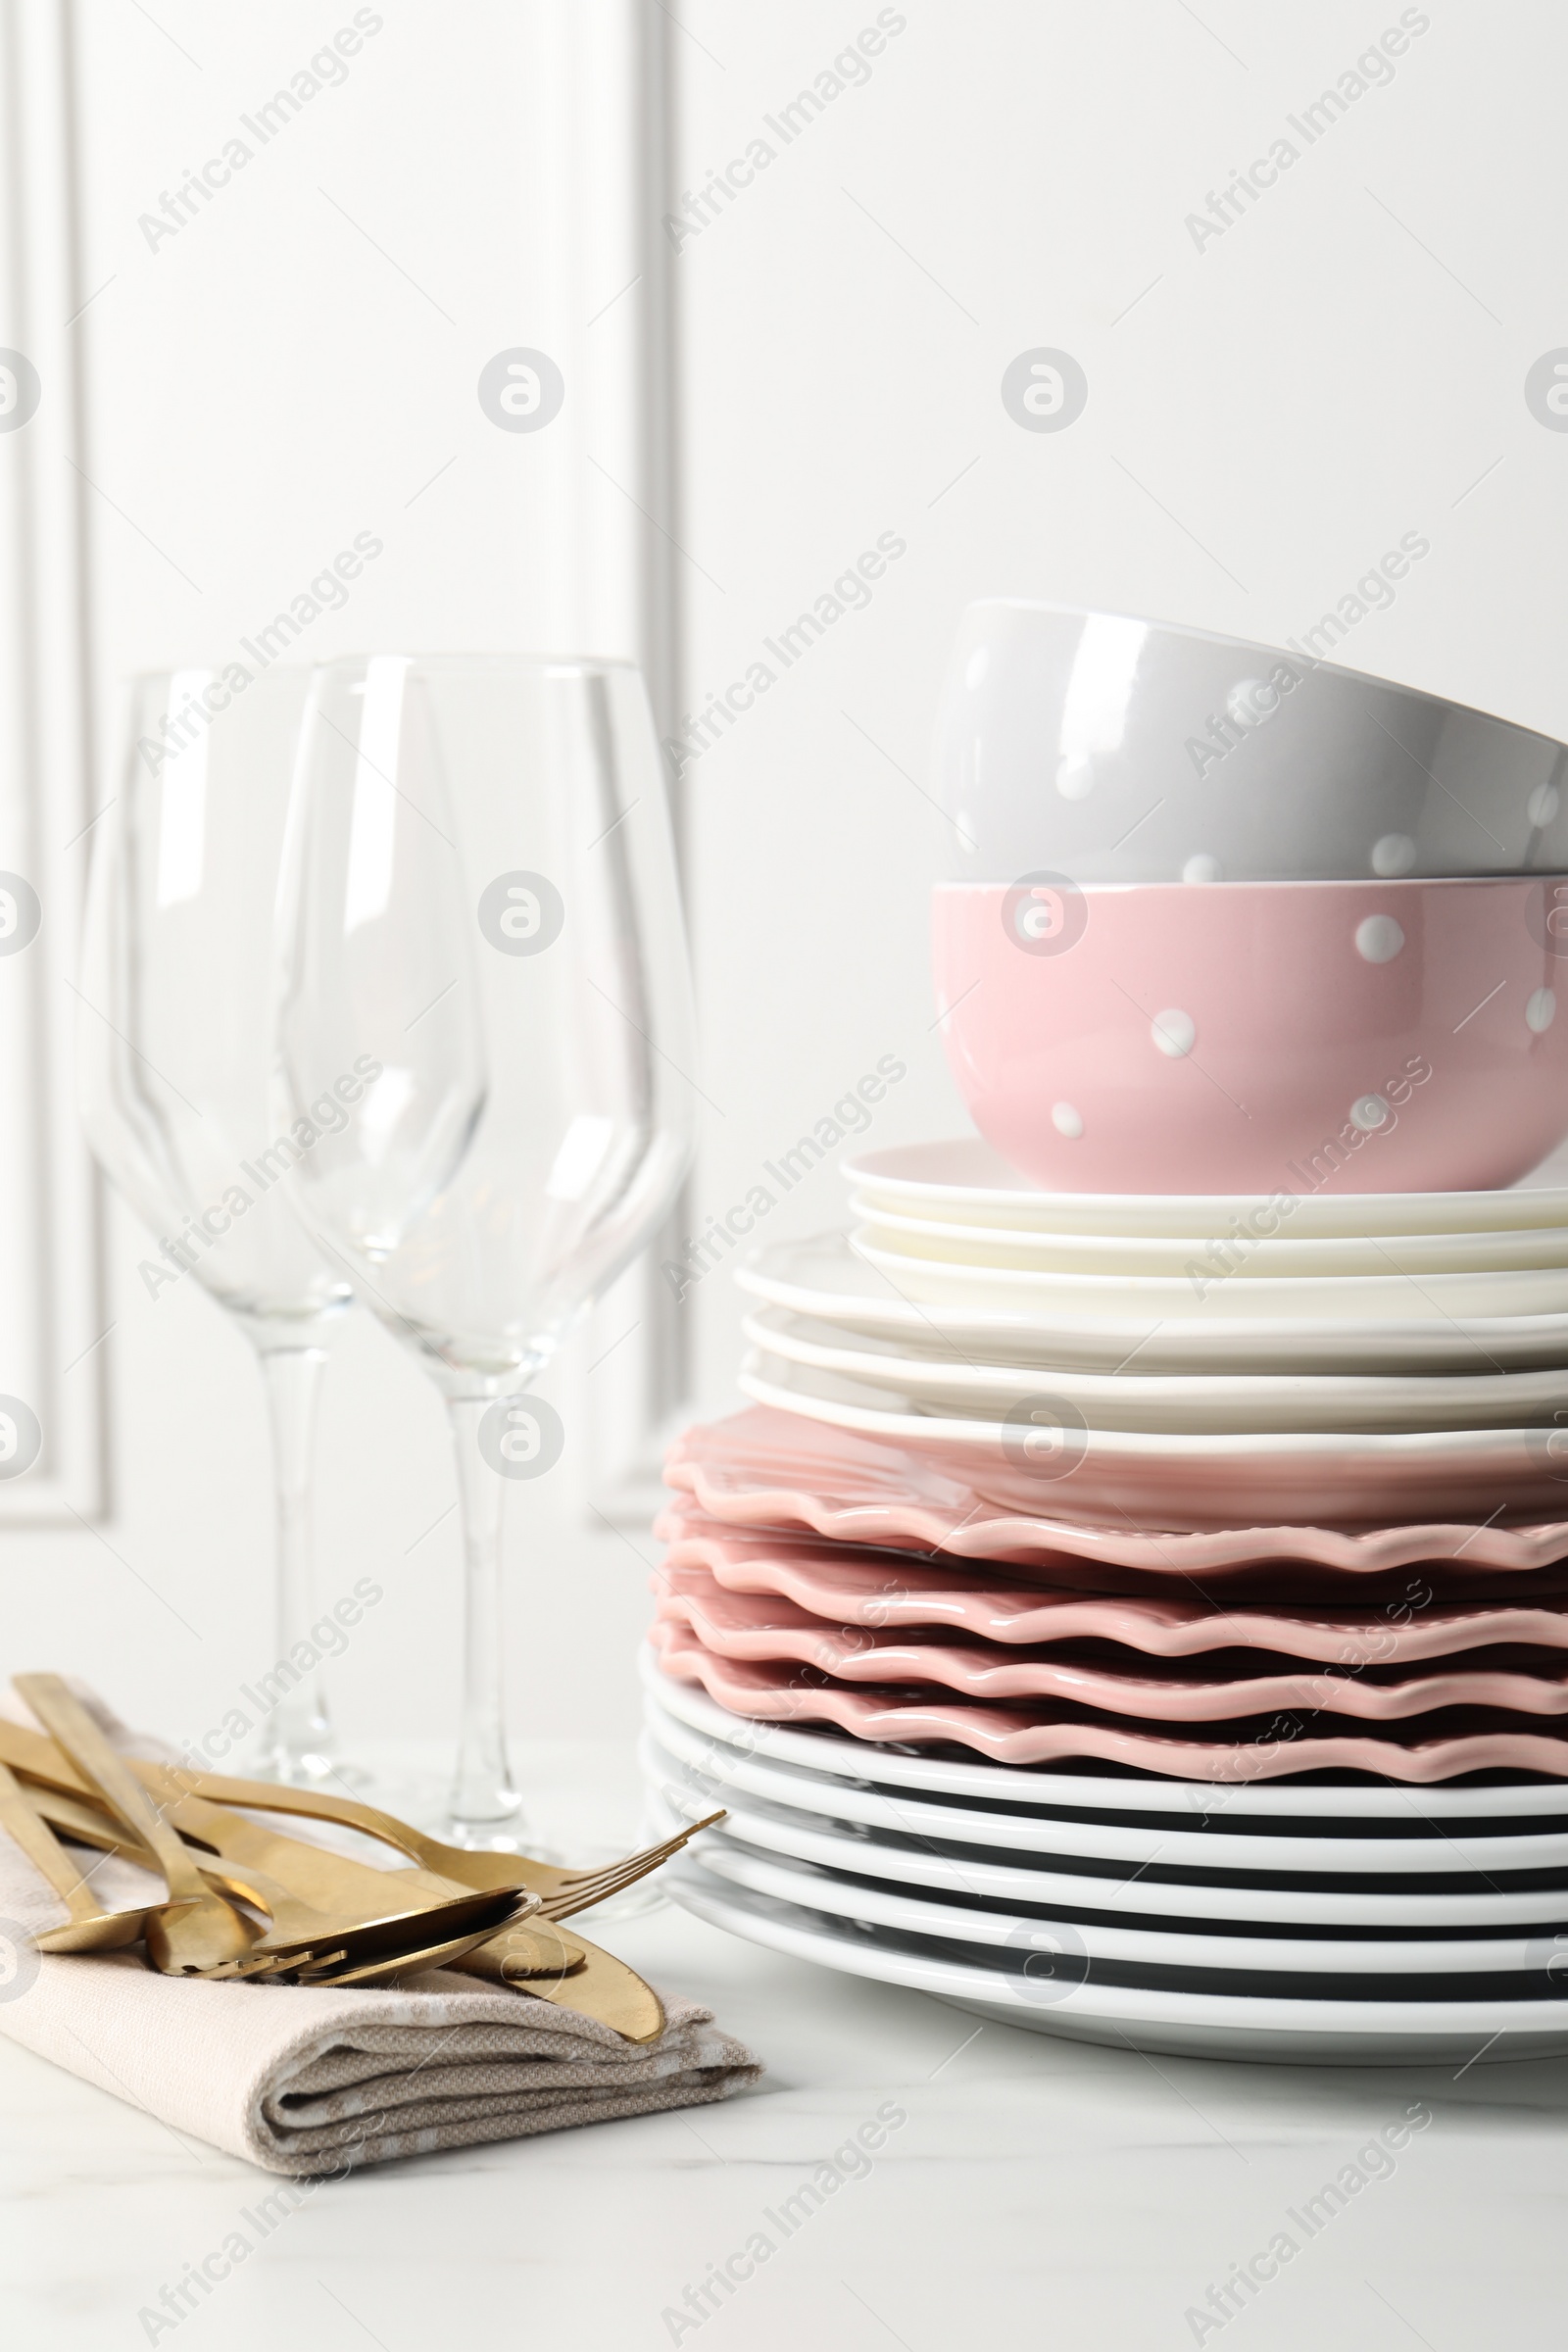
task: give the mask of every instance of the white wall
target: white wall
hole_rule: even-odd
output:
[[[722,1210],[886,1049],[909,1060],[910,1075],[876,1112],[879,1143],[964,1130],[931,1021],[925,920],[934,822],[924,803],[936,685],[960,608],[981,592],[1081,601],[1279,642],[1332,607],[1407,529],[1427,535],[1432,552],[1338,650],[1341,660],[1568,735],[1568,673],[1556,658],[1568,441],[1527,413],[1522,379],[1540,353],[1568,341],[1555,108],[1568,59],[1568,20],[1544,6],[1432,5],[1384,86],[1369,89],[1312,147],[1286,126],[1401,17],[1399,5],[1269,9],[1169,0],[898,2],[906,29],[787,147],[764,124],[879,16],[875,5],[811,0],[781,12],[708,5],[681,12],[712,55],[684,42],[684,151],[694,169],[720,169],[760,131],[778,152],[727,211],[681,243],[676,276],[686,301],[690,522],[693,687],[717,690],[884,529],[908,540],[866,610],[849,614],[690,770],[709,1088],[726,1115],[710,1121],[698,1206]],[[1016,354],[1064,348],[1088,374],[1088,407],[1064,432],[1027,433],[1003,409],[1000,378]],[[1284,131],[1302,152],[1244,219],[1198,245],[1185,219]],[[735,1360],[734,1303],[717,1273],[700,1287],[705,1395],[721,1399]],[[772,1212],[770,1237],[838,1222],[845,1188],[820,1169]]]
[[[680,189],[767,138],[775,159],[672,259],[680,309],[688,710],[727,684],[883,532],[906,543],[874,591],[686,772],[710,1118],[693,1203],[723,1210],[881,1054],[909,1066],[875,1117],[882,1143],[962,1128],[932,1027],[926,962],[928,745],[937,674],[962,603],[997,590],[1087,601],[1277,641],[1309,623],[1409,529],[1432,541],[1392,607],[1357,623],[1344,658],[1568,736],[1557,570],[1568,444],[1525,408],[1527,367],[1563,341],[1559,111],[1568,24],[1546,5],[1433,5],[1393,73],[1308,149],[1286,122],[1356,62],[1401,9],[1053,0],[900,0],[904,29],[790,145],[763,124],[879,18],[867,0],[682,0],[670,38],[680,85]],[[387,542],[347,612],[316,624],[312,646],[623,641],[630,626],[610,561],[582,562],[616,501],[593,463],[623,429],[623,389],[586,323],[621,281],[592,259],[615,138],[596,163],[566,153],[562,74],[613,110],[591,60],[617,21],[609,0],[548,6],[381,0],[384,30],[201,218],[150,254],[135,220],[354,13],[310,2],[242,13],[160,0],[156,18],[92,0],[81,11],[86,292],[109,280],[84,318],[100,674],[224,652],[364,527]],[[266,1656],[267,1471],[258,1384],[242,1342],[188,1285],[152,1309],[132,1282],[140,1235],[112,1218],[114,1513],[101,1532],[4,1539],[8,1650],[19,1662],[80,1664],[171,1729],[198,1729]],[[331,1375],[323,1420],[323,1581],[329,1593],[370,1564],[389,1591],[337,1678],[349,1729],[445,1722],[455,1674],[456,1536],[451,1518],[407,1555],[451,1497],[438,1407],[424,1377],[366,1323]],[[625,1718],[647,1540],[607,1534],[566,1485],[519,1504],[513,1628],[518,1718],[554,1730]],[[496,434],[473,399],[483,359],[514,341],[572,349],[584,390],[552,442]],[[1064,347],[1087,371],[1089,406],[1064,433],[1021,431],[998,393],[1007,362],[1033,346]],[[1252,211],[1199,250],[1185,218],[1284,130],[1303,152]],[[735,1299],[716,1272],[692,1295],[704,1400],[723,1406],[737,1362]],[[824,1169],[777,1207],[768,1236],[834,1223],[842,1188]],[[417,282],[375,253],[322,188]]]
[[[357,18],[352,0],[221,13],[175,0],[149,13],[89,0],[76,14],[80,103],[82,347],[102,797],[117,789],[119,680],[143,666],[228,660],[362,531],[385,543],[340,611],[325,612],[291,650],[300,659],[372,645],[636,650],[639,427],[632,346],[628,223],[624,9],[471,0],[461,10],[390,2],[343,74],[264,143],[244,122]],[[8,1661],[75,1666],[169,1734],[202,1732],[274,1654],[270,1610],[270,1466],[260,1380],[248,1345],[193,1282],[149,1298],[135,1270],[148,1237],[113,1195],[106,1204],[112,1508],[94,1529],[19,1530],[0,1539]],[[333,1680],[347,1734],[448,1730],[455,1709],[459,1550],[445,1425],[431,1383],[368,1317],[355,1317],[327,1378],[320,1435],[320,1595],[328,1603],[368,1570],[386,1588]],[[584,1508],[581,1448],[573,1477],[513,1494],[514,1689],[519,1722],[559,1732],[626,1698],[646,1579],[636,1556]],[[557,422],[538,436],[500,432],[479,409],[475,380],[494,352],[519,344],[548,350],[565,372],[570,395]],[[237,134],[253,155],[177,234],[150,239],[138,220]],[[608,1682],[588,1628],[616,1625]]]

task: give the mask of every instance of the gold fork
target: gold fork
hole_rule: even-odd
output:
[[[596,1871],[563,1873],[561,1885],[553,1892],[541,1894],[540,1913],[545,1918],[561,1921],[610,1898],[654,1871],[684,1846],[692,1837],[725,1819],[723,1807],[667,1838]],[[553,1866],[531,1864],[529,1869],[542,1871]]]
[[[360,1830],[402,1852],[430,1872],[480,1890],[519,1883],[541,1896],[540,1917],[561,1921],[611,1897],[661,1866],[698,1833],[725,1818],[722,1808],[649,1846],[597,1869],[572,1871],[515,1854],[453,1846],[420,1832],[395,1816],[346,1795],[170,1767],[182,1789],[205,1800],[324,1820]]]

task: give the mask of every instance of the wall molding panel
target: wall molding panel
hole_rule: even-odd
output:
[[[89,834],[91,736],[81,503],[85,472],[74,345],[81,297],[76,261],[76,122],[69,10],[38,0],[0,0],[0,104],[6,225],[0,251],[0,1525],[72,1523],[103,1509],[103,1309],[95,1178],[76,1116],[74,1063],[78,920]],[[16,1459],[5,1397],[21,1399],[39,1424],[35,1458],[24,1476],[5,1475],[7,1453]]]

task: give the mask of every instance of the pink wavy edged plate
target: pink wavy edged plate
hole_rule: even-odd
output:
[[[742,1533],[678,1506],[662,1514],[654,1531],[668,1545],[663,1569],[673,1574],[702,1569],[729,1592],[777,1595],[812,1617],[843,1627],[938,1627],[1007,1645],[1102,1640],[1159,1658],[1185,1658],[1215,1649],[1253,1648],[1351,1669],[1410,1663],[1500,1644],[1568,1649],[1568,1581],[1554,1603],[1523,1606],[1488,1602],[1439,1602],[1417,1579],[1395,1610],[1306,1610],[1229,1600],[1221,1610],[1200,1599],[1049,1592],[1034,1585],[960,1580],[938,1565],[788,1536]]]
[[[766,1406],[752,1406],[714,1423],[692,1425],[671,1446],[665,1462],[665,1483],[694,1496],[707,1517],[726,1524],[799,1530],[839,1542],[1007,1564],[1025,1575],[1067,1585],[1082,1584],[1087,1573],[1232,1577],[1281,1563],[1368,1577],[1414,1565],[1435,1568],[1461,1562],[1464,1576],[1498,1571],[1532,1574],[1568,1558],[1568,1521],[1553,1518],[1510,1525],[1434,1521],[1366,1530],[1274,1526],[1173,1533],[1137,1526],[1091,1526],[1000,1508],[913,1448],[873,1440]]]
[[[836,1687],[806,1687],[783,1665],[727,1659],[705,1649],[686,1629],[657,1620],[649,1635],[662,1673],[676,1681],[700,1685],[715,1702],[740,1716],[778,1722],[829,1722],[865,1742],[958,1744],[1006,1765],[1030,1765],[1088,1756],[1171,1778],[1215,1783],[1251,1782],[1323,1769],[1356,1770],[1414,1784],[1437,1783],[1480,1770],[1500,1769],[1568,1777],[1568,1740],[1544,1733],[1493,1728],[1407,1744],[1369,1733],[1238,1740],[1180,1740],[1136,1726],[1050,1719],[1047,1706],[1023,1712],[1002,1706]]]
[[[727,1592],[704,1569],[669,1570],[662,1581],[658,1621],[690,1633],[706,1651],[729,1660],[772,1664],[806,1664],[843,1684],[865,1685],[936,1684],[976,1699],[1055,1699],[1116,1715],[1161,1722],[1225,1722],[1278,1710],[1299,1709],[1378,1722],[1396,1721],[1461,1705],[1542,1717],[1568,1714],[1568,1673],[1521,1672],[1518,1658],[1490,1666],[1460,1665],[1393,1682],[1367,1682],[1353,1669],[1314,1672],[1286,1669],[1203,1680],[1190,1660],[1167,1662],[1163,1674],[1042,1656],[1017,1656],[944,1641],[874,1633],[862,1628],[836,1628],[777,1597]]]
[[[1517,1520],[1568,1501],[1568,1460],[1560,1432],[1545,1428],[1379,1432],[1166,1433],[1086,1427],[1083,1414],[1045,1378],[1005,1420],[913,1409],[909,1402],[816,1368],[758,1354],[744,1360],[737,1385],[752,1401],[913,1453],[961,1479],[991,1505],[1030,1515],[1042,1509],[1078,1525],[1126,1520],[1193,1533],[1297,1519],[1317,1512],[1341,1528],[1379,1528],[1429,1515],[1481,1522],[1508,1511]]]

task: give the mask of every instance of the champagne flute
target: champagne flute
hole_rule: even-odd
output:
[[[463,1725],[447,1834],[456,1841],[509,1848],[523,1833],[505,1739],[499,1549],[506,1484],[547,1473],[566,1441],[559,1415],[525,1392],[570,1326],[653,1234],[676,1195],[694,1145],[693,1020],[679,894],[657,739],[640,674],[621,662],[498,656],[363,657],[316,672],[303,728],[284,866],[280,1066],[289,1115],[304,1115],[344,1070],[366,1075],[343,1127],[323,1137],[291,1174],[306,1222],[386,1326],[416,1354],[447,1401],[455,1446],[466,1555]]]
[[[278,867],[309,668],[280,665],[251,678],[236,664],[226,670],[158,671],[134,681],[122,783],[97,825],[89,889],[79,1013],[82,1116],[92,1149],[107,1173],[159,1239],[141,1259],[137,1277],[155,1301],[190,1275],[229,1311],[257,1349],[270,1402],[276,1508],[275,1660],[247,1679],[264,1703],[259,1774],[301,1785],[339,1772],[314,1628],[310,1460],[319,1377],[352,1287],[304,1235],[279,1178],[302,1147],[274,1123],[275,1011],[273,929]]]

